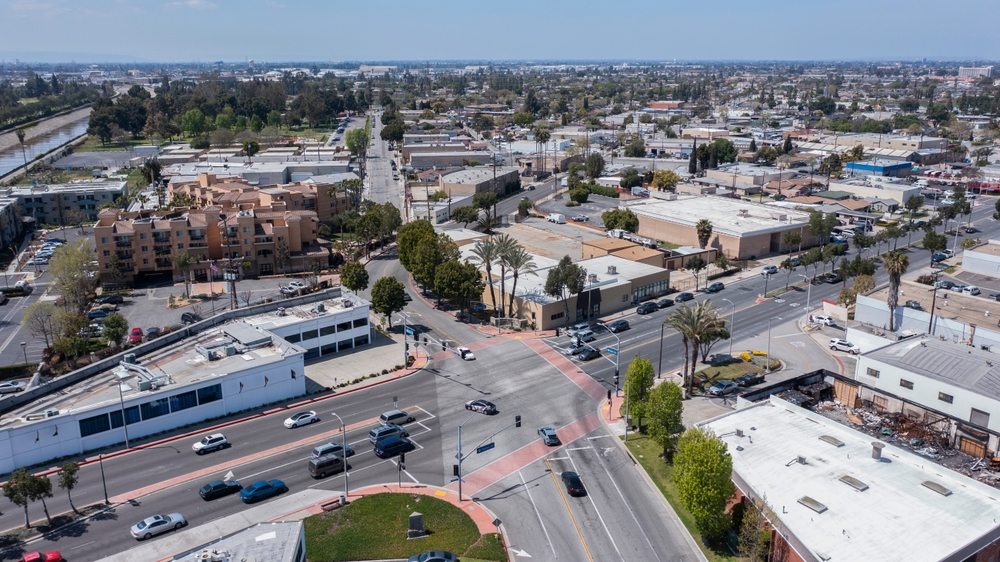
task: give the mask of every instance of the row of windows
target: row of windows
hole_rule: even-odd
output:
[[[669,288],[669,281],[664,280],[636,288],[635,297],[641,300],[648,296],[657,296],[665,293]]]
[[[989,413],[972,408],[970,416],[970,422],[983,427],[988,427],[990,414]],[[950,404],[954,404],[954,396],[943,392],[938,392],[938,400]],[[914,390],[914,382],[904,379],[900,379],[899,383],[901,387],[910,390]],[[878,377],[880,372],[869,367],[866,372],[871,376]]]
[[[156,418],[161,416],[217,401],[222,399],[221,384],[215,384],[207,387],[159,399],[124,409],[102,414],[79,420],[81,437],[85,437],[120,427],[126,424],[132,424]]]
[[[360,318],[350,321],[339,323],[336,326],[332,325],[326,326],[318,330],[308,330],[304,331],[300,334],[292,334],[284,337],[285,340],[291,343],[297,343],[317,338],[318,337],[331,335],[340,332],[347,331],[353,328],[362,328],[368,324],[368,318]]]

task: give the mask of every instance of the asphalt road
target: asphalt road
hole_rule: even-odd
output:
[[[391,203],[402,211],[400,196],[401,184],[399,180],[394,180],[391,167],[392,153],[388,150],[386,141],[381,140],[380,134],[383,126],[380,120],[382,113],[376,110],[371,117],[373,125],[372,130],[373,138],[366,162],[366,181],[368,188],[365,198],[380,204],[387,202]]]

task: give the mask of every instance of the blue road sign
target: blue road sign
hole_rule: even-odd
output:
[[[414,335],[414,333],[415,333],[413,329],[409,327],[408,326],[405,330],[406,335]]]
[[[477,455],[482,453],[490,450],[494,448],[495,447],[495,443],[489,443],[476,448]]]
[[[607,353],[608,353],[612,355],[618,355],[618,351],[616,348],[612,347],[609,347],[606,349]]]

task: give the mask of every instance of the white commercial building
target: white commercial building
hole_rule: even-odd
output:
[[[993,72],[993,66],[973,67],[959,67],[958,78],[978,78],[991,77]]]
[[[127,183],[123,181],[84,181],[67,184],[49,185],[17,186],[0,190],[0,196],[17,199],[25,217],[32,217],[40,224],[59,225],[76,224],[80,218],[86,221],[96,221],[98,212],[103,205],[110,203],[127,194]]]
[[[994,277],[1000,276],[1000,241],[994,240],[989,240],[988,243],[963,251],[962,269],[968,271]]]
[[[920,187],[907,181],[896,178],[872,175],[862,178],[831,182],[828,190],[835,191],[845,191],[861,199],[868,198],[886,200],[891,199],[896,201],[901,207],[912,195],[920,196]]]

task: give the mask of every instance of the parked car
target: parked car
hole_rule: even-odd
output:
[[[134,538],[139,539],[148,539],[155,535],[161,534],[170,530],[179,529],[187,524],[186,520],[180,513],[173,513],[168,515],[157,515],[147,518],[131,527],[131,533]]]
[[[181,316],[181,321],[184,323],[192,323],[200,321],[201,319],[199,316],[191,312],[184,312]]]
[[[224,435],[220,433],[215,433],[205,437],[200,441],[193,444],[192,448],[197,454],[201,455],[205,453],[222,449],[228,447],[229,443]]]
[[[843,280],[841,276],[838,272],[827,272],[820,277],[820,281],[825,283],[834,284],[841,282]]]
[[[836,350],[845,352],[856,355],[861,351],[859,347],[845,339],[839,339],[835,338],[830,340],[829,346],[831,350]]]
[[[300,412],[291,416],[284,421],[284,426],[289,429],[318,422],[319,418],[315,411],[308,411],[306,412]]]
[[[307,286],[304,282],[296,280],[295,280],[288,282],[288,286],[291,287],[298,289],[306,288]]]
[[[137,344],[142,342],[143,336],[143,332],[141,328],[135,326],[131,331],[128,341],[129,344]]]
[[[656,304],[656,308],[664,308],[674,306],[675,302],[673,298],[668,297],[659,300]]]
[[[996,300],[1000,301],[1000,292],[994,292],[989,294],[987,298],[991,300]]]
[[[102,309],[91,310],[86,317],[91,320],[102,319],[114,312],[107,309],[100,308]]]
[[[59,551],[53,551],[41,552],[36,551],[25,553],[22,557],[22,562],[64,562],[64,559]]]
[[[560,444],[560,441],[555,430],[549,426],[542,426],[538,428],[537,433],[542,439],[545,445],[550,446],[555,446]]]
[[[725,287],[724,283],[720,282],[714,282],[708,286],[705,290],[709,293],[713,293],[718,292],[724,289]]]
[[[630,329],[629,322],[623,319],[614,321],[607,326],[608,330],[613,333],[617,333],[628,330]]]
[[[587,361],[599,358],[601,355],[600,351],[592,347],[588,347],[579,354],[579,359],[582,361]]]
[[[949,256],[943,253],[939,252],[936,252],[932,254],[931,261],[934,262],[940,262],[946,260]]]
[[[344,450],[344,445],[336,441],[316,446],[311,453],[311,458],[317,458],[332,454],[339,454],[343,456]],[[351,448],[350,444],[347,444],[346,453],[347,457],[353,456],[356,452]]]
[[[377,457],[384,459],[391,458],[404,453],[411,451],[415,449],[415,445],[408,439],[396,437],[389,437],[377,442],[374,448],[374,452]]]
[[[979,295],[981,291],[977,286],[969,286],[963,287],[962,294],[969,295]]]
[[[237,493],[243,489],[237,480],[215,480],[205,485],[199,489],[199,494],[203,500],[207,501]]]
[[[919,301],[913,300],[907,300],[905,304],[906,307],[916,310],[920,310],[922,309],[921,305]]]
[[[583,496],[587,493],[579,476],[576,472],[567,471],[561,473],[561,479],[566,487],[567,493],[572,496]]]
[[[19,381],[5,381],[0,383],[0,394],[7,394],[21,392],[26,389],[26,383]]]
[[[681,303],[687,301],[694,300],[694,295],[689,292],[680,292],[674,299],[676,303]]]
[[[721,396],[735,391],[737,387],[737,383],[729,380],[724,380],[716,383],[709,388],[708,393],[714,396]]]
[[[836,326],[836,320],[830,316],[822,315],[815,315],[810,317],[810,320],[815,323],[828,326]]]
[[[289,286],[285,286],[280,288],[280,293],[284,295],[291,295],[297,292],[298,288],[297,287]]]
[[[160,328],[156,327],[152,327],[147,329],[146,336],[147,340],[151,340],[154,339],[160,335]]]
[[[100,337],[102,333],[102,327],[98,324],[91,324],[80,329],[78,333],[78,337],[85,338],[93,338]]]
[[[116,295],[112,295],[108,296],[102,297],[95,301],[99,304],[113,304],[115,305],[122,304],[124,300],[122,296]]]
[[[789,259],[789,261],[793,267],[797,267],[801,265],[801,259],[797,257],[793,257]]]
[[[391,410],[380,415],[380,422],[384,425],[394,424],[399,425],[415,422],[415,418],[405,411],[399,410]]]
[[[765,376],[761,373],[747,373],[735,379],[736,384],[740,387],[747,387],[762,383],[765,381]]]
[[[495,404],[485,400],[479,399],[466,402],[465,407],[468,410],[481,413],[488,415],[497,414],[497,409]]]
[[[458,558],[454,553],[447,551],[428,551],[423,553],[409,557],[407,562],[458,562]]]
[[[584,215],[576,215],[570,218],[574,221],[577,222],[586,222],[590,220],[588,216]]]
[[[639,305],[636,310],[636,313],[642,315],[649,314],[656,311],[657,307],[654,303],[650,302],[646,302]]]
[[[940,280],[935,283],[935,287],[947,290],[951,289],[954,286],[954,282],[946,280]]]
[[[243,488],[239,493],[240,499],[245,503],[251,504],[280,494],[288,491],[287,487],[282,480],[273,479],[275,480],[264,480],[256,482],[247,487]]]
[[[369,436],[369,440],[373,446],[380,440],[390,437],[395,437],[404,438],[409,436],[408,432],[401,426],[393,424],[381,425],[370,430]]]
[[[774,265],[768,265],[763,268],[762,273],[763,274],[770,275],[774,275],[778,273],[778,268]]]
[[[950,291],[958,293],[962,293],[966,288],[966,285],[962,284],[954,284],[950,289]]]

